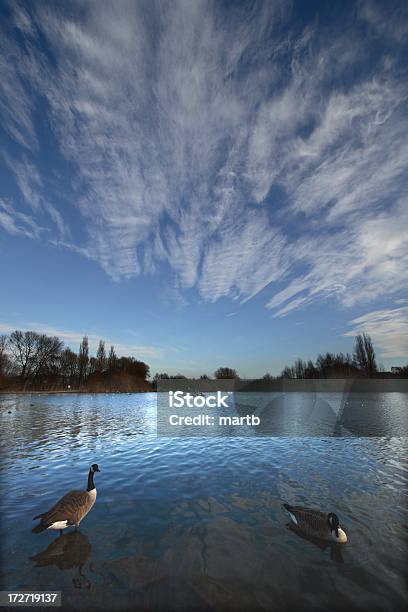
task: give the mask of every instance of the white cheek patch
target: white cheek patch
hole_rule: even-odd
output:
[[[55,522],[46,529],[58,530],[63,529],[67,527],[68,521],[66,520],[62,521],[59,521]]]
[[[336,540],[337,542],[344,543],[348,541],[348,539],[346,534],[339,526],[338,530],[339,536]]]
[[[290,512],[289,513],[289,514],[292,520],[295,525],[298,525],[298,522],[295,516]]]

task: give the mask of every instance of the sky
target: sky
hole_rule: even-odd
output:
[[[372,337],[379,362],[386,368],[408,362],[408,173],[407,102],[408,6],[407,2],[286,1],[244,2],[162,1],[7,2],[0,0],[0,334],[25,328],[58,335],[75,350],[86,332],[93,350],[101,337],[118,351],[146,361],[152,370],[190,375],[211,374],[219,366],[235,367],[243,378],[276,373],[299,357],[315,359],[324,350],[352,352],[355,334],[367,331]]]

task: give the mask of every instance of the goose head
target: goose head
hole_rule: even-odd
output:
[[[98,466],[99,465],[95,463],[94,465],[93,463],[90,469],[93,473],[98,472],[100,472],[100,470]]]
[[[339,520],[337,514],[330,512],[327,518],[329,527],[333,540],[339,543],[343,543],[347,542],[347,536],[345,532],[341,528],[339,524]]]

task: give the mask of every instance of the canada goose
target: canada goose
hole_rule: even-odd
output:
[[[283,506],[288,512],[294,524],[307,535],[323,539],[330,539],[341,544],[347,542],[347,534],[339,527],[339,520],[336,514],[331,512],[327,514],[318,510],[297,506],[292,506],[285,503]]]
[[[88,484],[86,490],[75,490],[71,491],[64,496],[48,511],[35,516],[33,520],[40,518],[41,522],[32,529],[32,533],[39,533],[47,529],[60,530],[61,535],[63,529],[71,525],[78,527],[82,519],[86,516],[93,506],[95,502],[97,493],[94,483],[94,473],[100,471],[97,464],[93,464],[90,469],[88,475]]]

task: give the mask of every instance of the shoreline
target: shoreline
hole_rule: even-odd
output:
[[[194,381],[202,383],[201,390],[207,392],[212,392],[220,388],[224,391],[229,391],[249,393],[253,392],[280,393],[305,392],[318,393],[335,393],[366,392],[393,392],[408,393],[408,378],[346,378],[344,379],[279,379],[271,381],[266,381],[257,379],[251,380],[229,380]],[[144,389],[136,390],[102,390],[82,389],[26,390],[0,389],[0,396],[7,395],[54,395],[59,394],[70,395],[84,395],[107,394],[111,395],[157,393],[157,389]],[[186,380],[177,380],[177,388],[187,392],[191,390],[189,385],[192,381]],[[168,380],[160,391],[175,390],[176,380]]]
[[[156,390],[138,391],[101,391],[79,390],[62,390],[32,391],[10,390],[0,390],[0,395],[40,395],[69,394],[93,395],[98,394],[137,394],[156,393]]]

